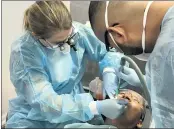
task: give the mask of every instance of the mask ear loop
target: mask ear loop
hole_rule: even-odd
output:
[[[145,30],[147,19],[147,17],[148,11],[150,7],[153,2],[154,1],[149,1],[147,5],[144,13],[143,22],[143,28],[142,39],[142,43],[143,55],[145,52]]]
[[[105,21],[106,29],[109,27],[108,22],[108,9],[109,1],[106,1],[105,15]],[[119,52],[124,53],[117,44],[114,39],[111,33],[109,31],[108,33],[109,35],[112,40],[116,46]]]

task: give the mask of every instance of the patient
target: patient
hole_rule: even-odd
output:
[[[142,123],[145,115],[146,110],[145,103],[145,99],[139,94],[140,93],[134,92],[138,90],[134,89],[135,91],[128,89],[124,89],[122,90],[121,90],[117,98],[118,99],[126,99],[130,102],[129,103],[126,110],[121,116],[116,119],[112,120],[104,117],[105,123],[106,124],[112,125],[118,128],[140,128],[142,127]],[[106,95],[102,95],[102,91],[98,92],[97,87],[99,87],[95,84],[100,84],[103,82],[98,78],[97,78],[92,81],[93,83],[94,84],[90,83],[89,88],[90,91],[94,98],[97,98],[95,99],[100,100],[105,98],[104,96]],[[100,85],[100,90],[102,90],[101,86]],[[96,96],[100,96],[99,95],[104,97],[98,97]]]
[[[118,128],[140,128],[142,127],[142,123],[145,115],[145,101],[143,97],[139,94],[136,92],[131,90],[125,89],[126,90],[121,90],[119,95],[118,96],[119,99],[124,98],[122,99],[126,99],[130,102],[129,103],[126,110],[119,118],[112,120],[111,120],[107,118],[106,121],[107,124],[110,124]]]
[[[118,99],[126,99],[130,102],[129,103],[125,112],[118,118],[113,120],[106,118],[105,121],[104,125],[95,125],[87,123],[75,123],[66,125],[64,128],[119,128],[140,128],[142,127],[142,123],[146,112],[145,107],[145,101],[141,95],[134,91],[127,89],[123,90],[121,90],[118,96]]]

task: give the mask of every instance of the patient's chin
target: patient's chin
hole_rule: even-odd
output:
[[[143,113],[145,109],[145,102],[142,96],[139,94],[131,90],[123,90],[123,92],[122,90],[117,98],[118,99],[127,99],[129,102],[126,109],[124,113],[116,119],[112,120],[112,123],[110,123],[118,128],[133,128],[137,127],[138,124],[138,127],[142,127],[141,126],[140,120]]]

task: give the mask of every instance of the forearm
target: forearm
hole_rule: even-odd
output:
[[[77,119],[82,121],[86,121],[91,119],[93,118],[93,114],[91,112],[89,108],[89,103],[94,100],[93,99],[91,95],[86,93],[82,94],[78,94],[74,96],[73,96],[69,94],[63,94],[59,95],[53,90],[52,86],[49,82],[42,80],[36,82],[36,79],[34,84],[30,83],[30,81],[24,81],[27,82],[26,85],[26,87],[22,90],[24,90],[23,94],[32,108],[39,111],[42,116],[46,118],[49,122],[53,123],[57,123],[61,121],[65,121],[65,118],[69,120],[73,119]],[[26,78],[28,78],[28,80],[30,80],[29,77],[25,77],[22,79],[26,80]]]

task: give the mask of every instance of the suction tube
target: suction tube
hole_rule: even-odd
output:
[[[148,91],[146,83],[144,79],[144,77],[142,73],[137,65],[131,58],[127,56],[123,56],[121,59],[121,63],[120,61],[121,65],[124,65],[126,61],[130,63],[137,74],[140,80],[142,87],[141,87],[143,90],[144,96],[148,104],[148,107],[151,111],[151,100],[150,95]]]

